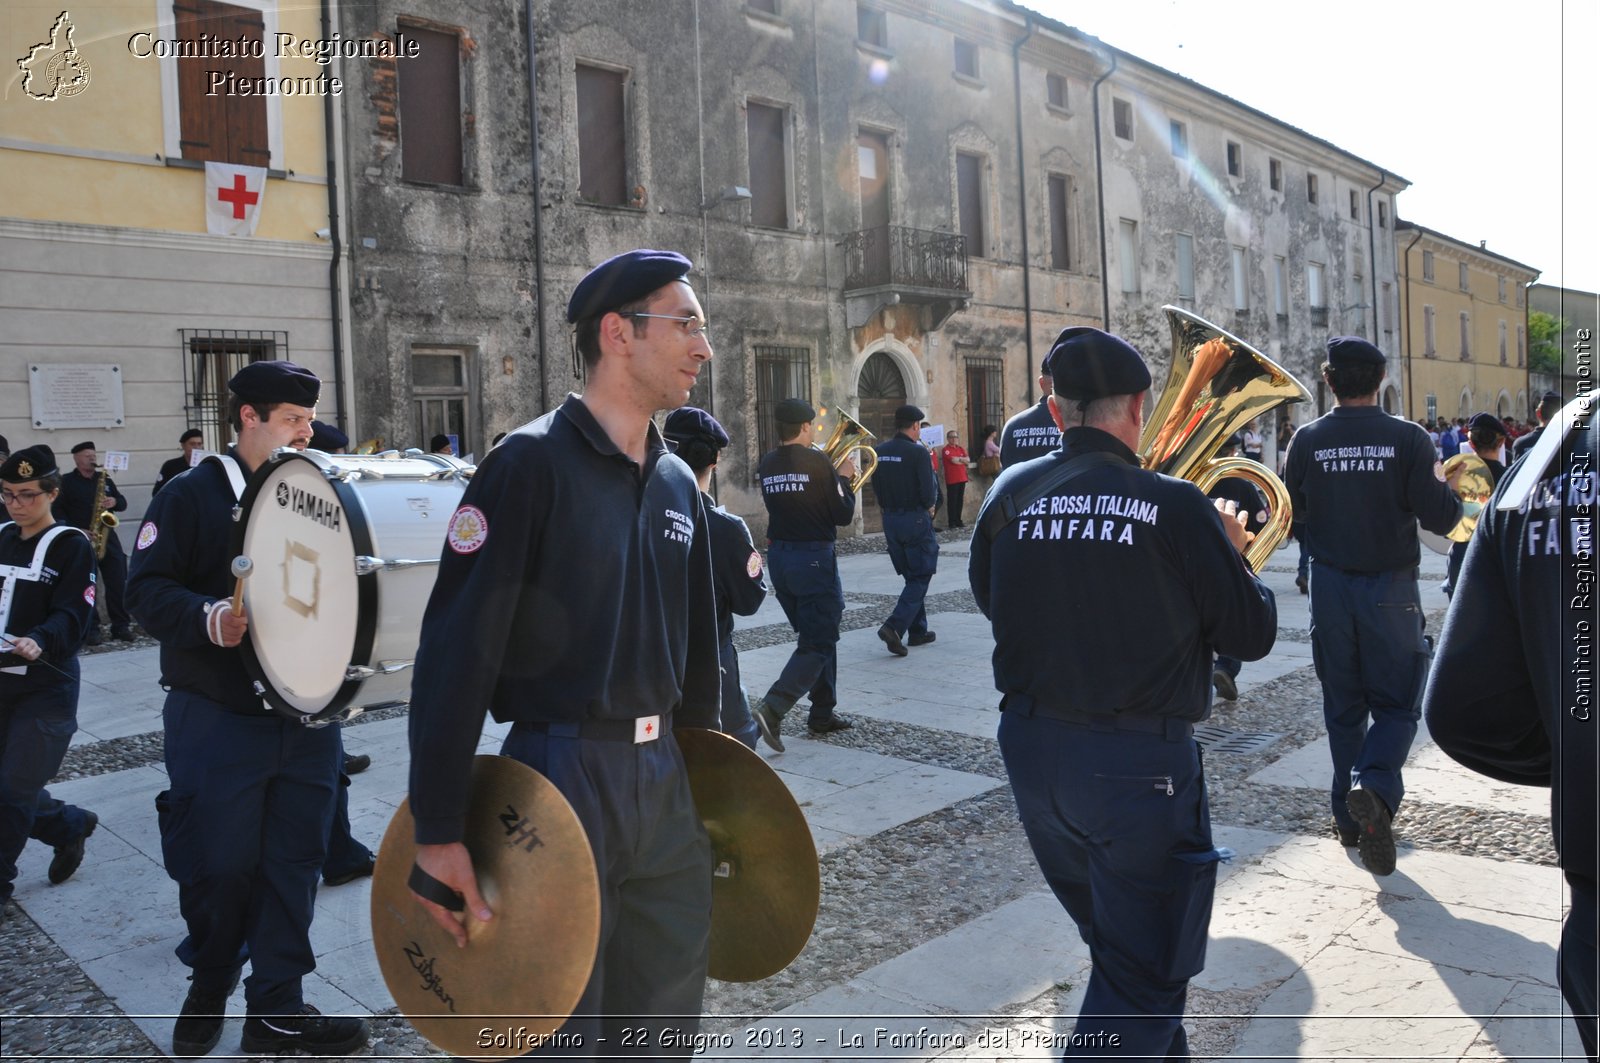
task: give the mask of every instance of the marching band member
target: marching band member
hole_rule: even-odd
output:
[[[939,549],[932,522],[937,500],[936,475],[930,463],[924,460],[925,449],[920,441],[923,410],[908,403],[895,411],[896,436],[877,444],[878,465],[872,483],[883,517],[885,544],[896,573],[906,582],[893,611],[876,632],[893,655],[907,656],[906,640],[913,646],[934,642],[935,634],[929,630],[923,602],[936,569]]]
[[[1008,419],[1000,435],[1000,457],[1002,468],[1027,460],[1054,452],[1060,445],[1061,433],[1051,416],[1048,406],[1052,385],[1052,366],[1051,355],[1047,354],[1041,363],[1038,386],[1042,396],[1036,405]]]
[[[92,535],[100,513],[94,509],[98,478],[96,445],[91,440],[74,445],[72,452],[75,468],[63,476],[60,490],[52,507],[56,520]],[[113,638],[122,641],[133,641],[129,611],[126,605],[127,557],[116,531],[112,529],[107,531],[104,557],[97,561],[99,592],[104,595]],[[126,511],[128,502],[108,475],[104,484],[104,498],[101,511],[112,513]],[[87,644],[93,646],[102,644],[98,612],[91,613]]]
[[[56,523],[51,509],[63,482],[51,449],[39,445],[21,449],[0,464],[0,491],[9,521],[0,525],[0,585],[5,592],[0,609],[0,923],[5,920],[17,870],[16,862],[29,838],[51,845],[55,851],[46,876],[53,885],[65,882],[84,859],[85,841],[98,825],[97,814],[51,797],[45,786],[59,769],[77,726],[79,671],[76,655],[88,629],[97,591],[92,545],[77,529]]]

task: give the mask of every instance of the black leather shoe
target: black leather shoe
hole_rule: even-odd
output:
[[[785,747],[781,737],[781,716],[770,706],[765,698],[756,698],[751,703],[751,712],[760,732],[761,738],[776,752],[785,752]]]
[[[1341,845],[1346,848],[1356,848],[1358,844],[1360,831],[1355,827],[1347,827],[1335,821],[1334,826]]]
[[[112,636],[115,640],[125,642],[131,642],[135,641],[135,637],[130,628],[126,626],[119,626],[112,629]]]
[[[180,1057],[193,1057],[206,1055],[215,1047],[220,1038],[225,1018],[226,1003],[238,981],[236,971],[227,986],[206,988],[198,984],[191,985],[173,1029],[172,1043],[174,1054]]]
[[[837,731],[849,729],[853,726],[852,722],[845,718],[834,715],[821,722],[808,722],[809,731],[816,735],[822,735]]]
[[[1391,828],[1392,814],[1378,796],[1365,789],[1356,788],[1349,791],[1346,801],[1347,808],[1360,827],[1356,845],[1362,862],[1373,875],[1384,876],[1392,873],[1396,866],[1396,848]]]
[[[89,646],[100,646],[103,642],[103,637],[99,628],[93,628],[88,634],[85,640],[85,644]]]
[[[346,753],[343,759],[343,770],[344,774],[352,776],[362,773],[371,765],[371,757],[365,754],[353,755]]]
[[[87,814],[87,822],[83,834],[73,841],[54,848],[54,855],[47,872],[49,882],[54,886],[69,880],[84,860],[86,839],[94,832],[98,824],[98,816],[90,810]]]
[[[369,852],[364,860],[353,867],[330,875],[325,872],[323,878],[323,882],[326,886],[334,887],[346,884],[359,878],[370,877],[374,873],[375,863],[373,855]]]
[[[908,651],[899,634],[886,623],[881,625],[877,632],[878,637],[884,642],[891,653],[900,657],[908,656]]]
[[[1223,670],[1219,668],[1214,670],[1212,680],[1215,692],[1223,699],[1229,701],[1236,701],[1238,693],[1236,683],[1233,677]]]
[[[906,641],[909,645],[914,647],[928,644],[936,641],[937,636],[935,632],[930,631],[919,634],[915,633],[910,634]]]
[[[1301,595],[1309,595],[1307,579],[1303,576],[1296,576],[1295,583]]]
[[[301,1052],[310,1055],[347,1055],[366,1045],[369,1037],[368,1025],[364,1020],[353,1017],[325,1016],[307,1003],[294,1015],[247,1016],[241,1040],[241,1048],[245,1053],[254,1054]]]

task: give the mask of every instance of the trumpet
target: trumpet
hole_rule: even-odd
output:
[[[850,490],[857,495],[870,480],[877,468],[878,458],[871,445],[876,441],[876,436],[848,415],[841,412],[839,418],[826,443],[818,447],[837,470],[855,451],[861,451],[869,457],[865,465],[849,482]]]
[[[1308,389],[1280,366],[1233,335],[1177,306],[1163,306],[1172,332],[1172,359],[1167,383],[1141,434],[1139,456],[1144,468],[1192,481],[1204,493],[1225,477],[1237,477],[1251,482],[1267,496],[1272,517],[1250,544],[1243,556],[1257,573],[1290,532],[1293,511],[1283,482],[1262,464],[1242,458],[1214,458],[1227,439],[1257,417],[1282,405],[1311,400]]]

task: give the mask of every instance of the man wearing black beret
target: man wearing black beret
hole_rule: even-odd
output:
[[[1520,458],[1535,445],[1541,433],[1563,406],[1562,398],[1557,392],[1548,391],[1543,394],[1534,412],[1538,426],[1517,439],[1512,447],[1512,460]]]
[[[1041,364],[1038,385],[1041,396],[1036,404],[1010,418],[1002,430],[1000,437],[1002,467],[1051,453],[1060,446],[1060,432],[1050,414],[1048,404],[1053,385],[1051,353],[1047,353]]]
[[[109,474],[105,476],[103,496],[96,511],[96,497],[99,492],[102,472],[97,467],[97,453],[94,441],[83,441],[70,448],[75,467],[62,477],[61,489],[54,502],[53,511],[58,521],[86,532],[92,537],[102,513],[117,513],[127,509],[128,503]],[[116,530],[112,528],[105,531],[105,550],[97,561],[99,594],[103,595],[113,638],[122,641],[132,641],[131,620],[125,601],[125,592],[128,575],[127,557]],[[91,625],[86,641],[91,647],[102,643],[98,611],[91,614]]]
[[[203,448],[203,435],[200,430],[191,428],[182,433],[180,440],[181,455],[170,459],[164,462],[152,487],[152,498],[171,480],[191,468],[195,461],[195,454]]]
[[[366,1045],[368,1030],[360,1018],[323,1016],[304,1000],[301,981],[315,966],[310,938],[314,899],[339,788],[340,736],[338,727],[310,727],[263,704],[240,649],[250,618],[231,609],[233,514],[245,482],[280,447],[306,449],[321,383],[311,371],[289,361],[257,361],[237,372],[229,382],[228,422],[237,437],[234,445],[171,481],[153,500],[138,531],[129,584],[130,603],[143,626],[161,642],[165,762],[170,786],[156,798],[165,869],[176,882],[187,934],[176,953],[194,974],[172,1034],[175,1055],[205,1055],[220,1039],[226,1002],[239,978],[241,957],[248,957],[242,1049],[246,1054],[297,1051],[320,1055],[346,1055]]]
[[[784,751],[781,722],[800,698],[810,695],[809,731],[819,735],[851,727],[849,720],[836,714],[837,645],[844,600],[833,547],[838,529],[854,519],[856,496],[848,485],[856,470],[849,456],[836,468],[814,447],[817,412],[806,400],[788,397],[776,404],[775,416],[779,446],[761,458],[758,469],[763,501],[768,513],[768,559],[774,590],[789,622],[797,634],[797,644],[779,676],[751,708],[763,737],[776,751]]]
[[[75,872],[84,858],[86,840],[99,823],[96,814],[51,797],[45,786],[59,769],[77,726],[79,671],[77,656],[93,611],[96,588],[95,564],[89,540],[78,530],[56,522],[51,506],[62,485],[60,472],[50,448],[38,445],[21,449],[0,463],[0,492],[7,520],[0,522],[0,922],[5,922],[17,872],[17,859],[30,837],[55,849],[47,874],[50,884],[61,884]]]
[[[467,931],[446,907],[459,893],[470,921],[500,918],[484,901],[462,836],[469,806],[469,771],[487,712],[511,726],[501,753],[538,768],[567,798],[586,830],[600,875],[600,940],[591,979],[559,1034],[583,1056],[665,1044],[663,1033],[692,1034],[698,1029],[709,954],[712,857],[673,730],[678,727],[718,729],[721,681],[708,525],[696,476],[666,446],[651,416],[684,405],[712,353],[702,308],[687,278],[692,264],[679,254],[641,249],[613,257],[592,270],[575,288],[566,313],[586,375],[585,392],[506,437],[484,457],[448,527],[439,572],[423,620],[410,709],[410,801],[415,820],[417,901],[465,947]]]
[[[894,609],[877,632],[892,654],[903,657],[908,654],[906,642],[913,646],[934,642],[935,634],[929,630],[923,602],[936,569],[939,550],[932,521],[937,501],[936,476],[921,440],[922,409],[908,403],[895,410],[896,436],[875,446],[879,465],[871,483],[882,512],[886,547],[895,571],[906,582]]]
[[[1396,850],[1390,824],[1404,793],[1402,769],[1415,735],[1428,660],[1417,575],[1420,554],[1417,524],[1440,535],[1450,531],[1462,514],[1462,504],[1438,474],[1435,447],[1419,425],[1387,414],[1376,402],[1387,362],[1379,348],[1359,337],[1330,338],[1322,376],[1335,397],[1335,409],[1294,433],[1283,476],[1291,500],[1295,530],[1310,554],[1311,635],[1333,765],[1330,803],[1340,843],[1357,847],[1364,866],[1378,876],[1395,869]]]
[[[1278,627],[1274,597],[1241,559],[1248,536],[1232,503],[1212,503],[1190,482],[1143,470],[1136,455],[1150,375],[1140,354],[1118,337],[1089,327],[1063,331],[1052,351],[1051,416],[1063,434],[1059,451],[1002,470],[985,501],[971,545],[969,580],[976,602],[993,625],[995,685],[1002,695],[998,739],[1021,819],[1040,869],[1088,944],[1093,965],[1075,1032],[1094,1051],[1139,1058],[1182,1059],[1189,1057],[1183,1020],[1188,982],[1203,966],[1219,850],[1214,846],[1194,724],[1207,717],[1215,652],[1255,661],[1271,650]]]

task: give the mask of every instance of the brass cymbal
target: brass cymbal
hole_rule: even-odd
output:
[[[384,836],[374,872],[371,899],[373,941],[382,975],[401,1012],[428,1041],[452,1055],[473,1059],[498,1059],[523,1055],[566,1022],[588,982],[596,956],[599,927],[599,887],[594,859],[585,831],[567,799],[539,772],[510,758],[480,755],[473,761],[470,804],[463,841],[471,853],[479,888],[495,917],[485,924],[467,917],[468,945],[462,950],[412,895],[407,882],[415,859],[414,824],[408,800],[399,807]]]
[[[681,727],[673,732],[684,755],[696,808],[712,840],[714,867],[709,976],[736,983],[760,980],[781,971],[799,955],[814,928],[820,897],[820,874],[815,846],[805,818],[788,788],[762,757],[727,735],[708,730]]]

